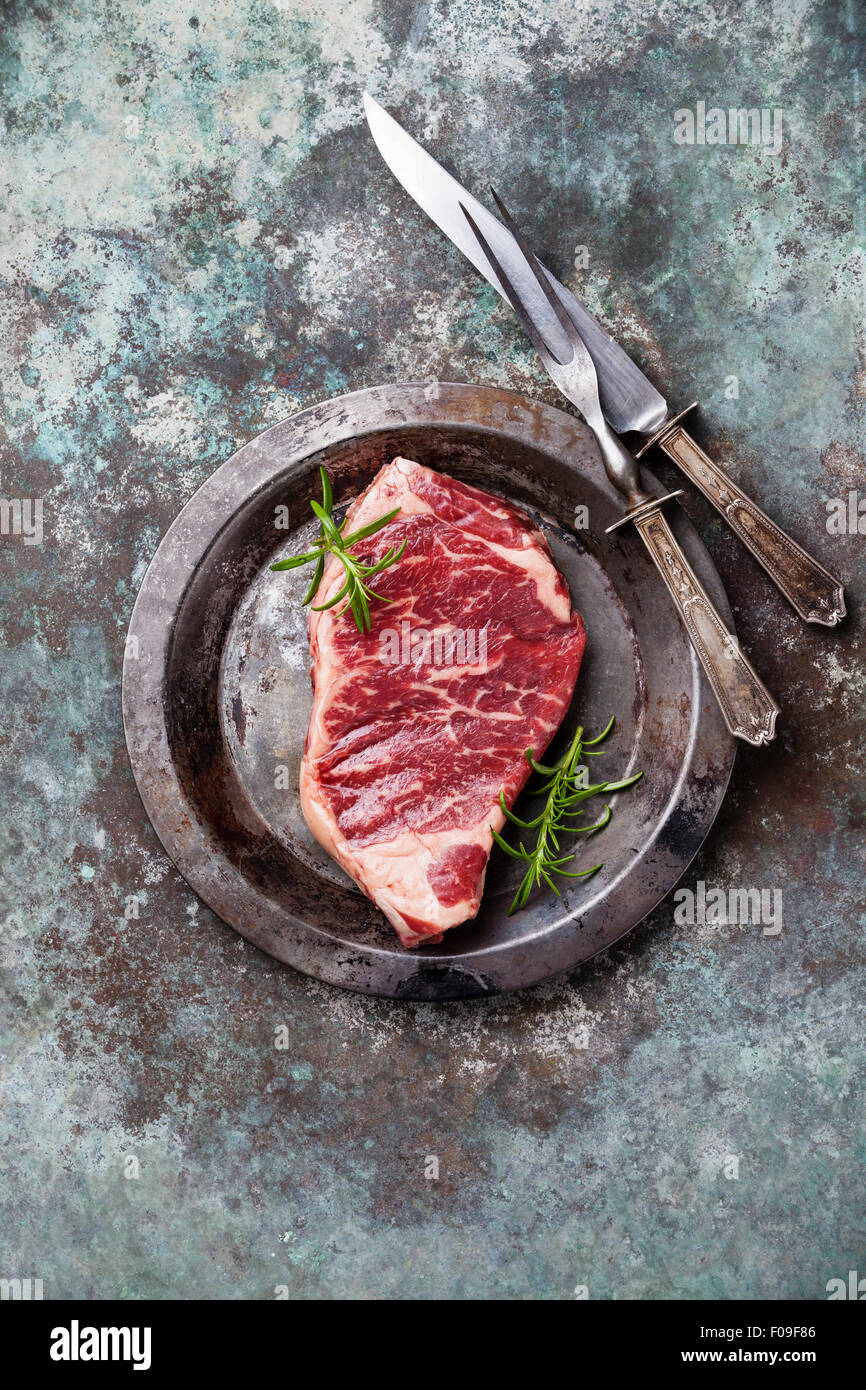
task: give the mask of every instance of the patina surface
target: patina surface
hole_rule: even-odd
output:
[[[218,0],[204,9],[156,0],[133,7],[83,1],[78,6],[6,5],[3,32],[3,498],[44,499],[44,543],[0,535],[4,776],[2,785],[3,961],[2,1276],[43,1278],[46,1296],[309,1297],[648,1297],[824,1297],[827,1280],[866,1266],[863,1208],[864,943],[864,662],[861,600],[866,534],[833,533],[834,499],[864,498],[862,81],[854,5],[551,3]],[[309,982],[251,947],[209,914],[170,866],[140,807],[126,759],[118,699],[124,635],[143,570],[180,505],[243,442],[302,406],[373,383],[412,379],[481,381],[556,399],[506,310],[394,185],[360,119],[366,86],[480,193],[493,175],[548,262],[635,353],[676,407],[701,399],[697,438],[765,508],[847,583],[850,615],[838,632],[804,626],[701,497],[685,498],[724,578],[743,642],[784,709],[775,746],[740,752],[723,813],[683,885],[783,891],[783,928],[677,924],[672,897],[629,940],[575,975],[515,996],[450,1004],[380,1002]],[[698,104],[782,111],[782,148],[675,143],[674,112]],[[678,475],[656,454],[650,464],[669,485]]]

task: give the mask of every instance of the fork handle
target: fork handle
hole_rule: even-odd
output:
[[[741,650],[736,638],[726,627],[711,600],[689,564],[661,511],[643,509],[633,520],[678,609],[689,636],[708,677],[728,728],[733,735],[757,746],[772,741],[779,707]]]
[[[800,616],[807,622],[835,626],[846,613],[843,586],[765,513],[697,444],[679,422],[685,411],[649,441],[641,453],[652,443],[657,443],[709,500],[763,567]]]

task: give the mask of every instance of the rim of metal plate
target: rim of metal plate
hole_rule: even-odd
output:
[[[555,407],[507,390],[477,385],[419,382],[371,387],[312,406],[270,428],[240,448],[193,494],[164,536],[145,575],[131,617],[123,667],[123,721],[131,766],[144,808],[162,844],[185,880],[216,914],[247,939],[306,974],[338,986],[384,997],[443,1000],[493,994],[534,984],[584,962],[631,931],[676,884],[711,828],[725,795],[736,753],[695,654],[691,654],[691,724],[686,754],[665,816],[635,859],[605,891],[603,904],[591,899],[573,918],[555,921],[534,954],[531,939],[513,943],[520,959],[508,961],[509,942],[466,956],[438,947],[435,961],[394,945],[392,952],[360,941],[349,948],[294,916],[217,852],[205,821],[187,791],[172,756],[165,682],[175,620],[195,573],[238,509],[319,452],[388,430],[429,426],[479,431],[547,451],[595,450],[584,422]],[[724,618],[734,629],[726,594],[710,558],[685,513],[680,512],[677,528]],[[675,825],[676,861],[650,867],[654,844]],[[688,789],[712,767],[711,786],[690,799]],[[644,468],[647,488],[661,496],[661,484]],[[593,485],[605,487],[600,460]]]

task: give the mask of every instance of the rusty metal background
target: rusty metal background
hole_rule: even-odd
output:
[[[510,990],[532,984],[584,961],[631,930],[673,886],[697,850],[719,810],[733,765],[734,745],[670,601],[636,536],[603,532],[622,510],[586,426],[563,411],[510,392],[475,385],[413,384],[376,387],[326,402],[284,421],[241,448],[193,496],[165,536],[145,576],[131,620],[123,676],[123,713],[130,760],[145,809],[170,857],[196,892],[244,937],[300,971],[337,985],[382,996],[443,1000]],[[590,637],[571,716],[596,733],[615,712],[618,725],[595,769],[611,778],[642,768],[644,780],[615,801],[613,822],[584,854],[605,861],[599,875],[566,888],[562,900],[540,893],[513,919],[506,916],[519,868],[497,849],[492,858],[480,917],[448,934],[441,945],[407,953],[378,912],[311,838],[299,809],[297,773],[311,699],[305,621],[297,601],[306,579],[270,572],[268,565],[304,538],[319,463],[328,465],[338,503],[354,495],[398,452],[499,493],[529,509],[543,526]],[[695,530],[680,510],[670,517],[690,561],[728,622],[731,614],[721,582]],[[290,529],[274,529],[274,507],[289,507]],[[587,529],[571,527],[578,506],[588,510]],[[663,487],[644,469],[647,489],[661,494]]]

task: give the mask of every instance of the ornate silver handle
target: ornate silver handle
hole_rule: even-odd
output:
[[[754,503],[730,477],[704,453],[680,423],[685,411],[667,423],[639,453],[644,453],[651,443],[657,443],[704,494],[756,558],[801,617],[809,622],[833,626],[846,614],[843,586]]]
[[[632,519],[677,606],[680,615],[717,698],[725,721],[732,734],[754,745],[769,743],[774,737],[779,707],[739,647],[736,638],[728,630],[687,560],[660,510],[656,508],[642,508]]]

